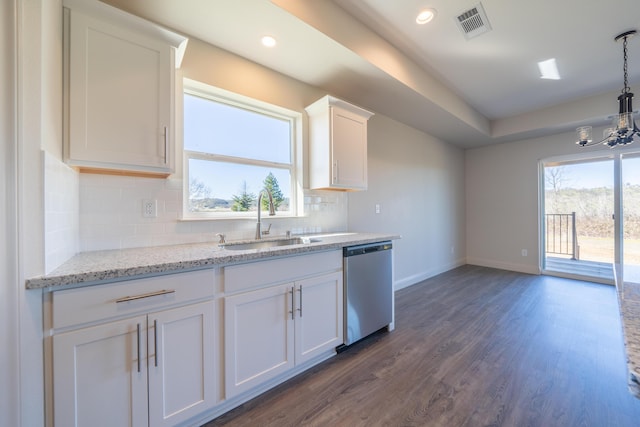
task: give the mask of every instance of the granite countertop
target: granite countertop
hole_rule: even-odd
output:
[[[616,277],[616,284],[621,320],[623,331],[629,377],[629,389],[636,397],[640,398],[640,284],[621,281],[621,266],[617,265],[614,269]]]
[[[311,242],[298,244],[257,249],[233,250],[221,248],[214,242],[113,250],[86,252],[78,254],[47,275],[32,278],[26,281],[26,289],[43,289],[52,291],[80,285],[92,285],[129,279],[138,276],[172,273],[188,270],[233,264],[276,257],[291,256],[318,251],[340,249],[346,246],[398,239],[400,235],[368,233],[332,233],[328,234],[301,236],[311,238]],[[227,242],[230,244],[243,242]],[[277,240],[277,238],[272,238],[267,240]]]

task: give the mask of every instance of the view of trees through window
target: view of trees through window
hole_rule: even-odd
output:
[[[571,217],[567,217],[569,225],[559,225],[560,218],[555,215],[570,215],[575,212],[575,226],[578,251],[577,257],[581,260],[614,263],[614,203],[613,160],[606,161],[545,167],[545,225],[547,233],[546,241],[548,256],[550,251],[549,246],[555,220],[556,234],[567,233],[571,247],[572,234]],[[625,263],[640,264],[640,182],[631,174],[625,173],[629,168],[623,169],[623,179],[622,187],[624,224],[623,229]],[[567,254],[556,253],[552,256],[571,257]]]
[[[243,181],[238,191],[231,196],[231,200],[213,197],[212,189],[203,182],[193,177],[190,182],[189,210],[193,212],[240,212],[255,211],[257,207],[258,193],[251,191],[246,181]],[[264,180],[260,189],[264,188],[270,191],[276,211],[289,211],[289,198],[284,196],[280,187],[277,179],[273,173],[270,171]],[[262,201],[261,210],[268,210],[268,198],[264,197]]]
[[[612,263],[614,252],[614,224],[612,216],[614,204],[613,175],[611,162],[601,164],[594,164],[593,168],[612,171],[608,174],[603,173],[600,180],[587,182],[580,180],[580,165],[568,165],[549,167],[545,167],[545,207],[547,234],[547,243],[553,238],[558,238],[558,233],[568,233],[568,251],[557,250],[557,242],[554,256],[574,256],[580,259],[594,261]],[[573,235],[573,217],[571,213],[575,213],[575,226],[578,249],[576,254],[572,253]],[[562,217],[557,215],[568,215]],[[555,231],[556,236],[552,237]]]
[[[295,167],[293,160],[293,128],[294,118],[250,101],[231,101],[225,98],[220,98],[214,93],[186,89],[184,96],[184,134],[185,174],[188,178],[188,198],[185,203],[187,214],[207,215],[229,217],[240,216],[244,213],[258,210],[258,196],[263,189],[268,189],[272,196],[276,211],[284,213],[294,214],[292,207],[292,191],[294,187]],[[268,198],[264,196],[261,209],[268,209]]]

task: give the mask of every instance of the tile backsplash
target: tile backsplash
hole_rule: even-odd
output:
[[[44,241],[45,263],[45,273],[49,272],[77,253],[79,248],[79,174],[74,170],[47,152],[44,152],[44,223],[45,237]]]
[[[80,251],[86,251],[216,241],[216,233],[225,233],[228,240],[254,238],[256,218],[225,220],[180,220],[182,205],[182,180],[173,178],[163,179],[87,174],[79,174],[79,241]],[[270,217],[262,222],[272,224],[271,235],[284,235],[288,229],[294,234],[347,231],[347,197],[345,193],[326,191],[304,191],[304,216],[296,218]],[[157,200],[157,217],[149,218],[143,216],[143,200]]]

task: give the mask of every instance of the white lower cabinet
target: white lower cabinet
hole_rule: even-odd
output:
[[[163,286],[160,290],[147,292],[154,279],[143,279],[138,281],[131,281],[133,290],[138,286],[141,293],[132,297],[122,294],[125,298],[112,298],[119,290],[80,288],[77,294],[60,295],[59,309],[64,310],[75,301],[83,301],[86,307],[79,307],[77,317],[82,317],[84,308],[92,308],[99,315],[102,305],[122,312],[143,310],[143,314],[119,320],[107,320],[100,324],[53,333],[53,417],[55,426],[153,426],[173,426],[212,408],[216,403],[215,344],[215,309],[213,299],[155,311],[144,308],[180,303],[180,298],[189,298],[198,292],[180,294],[181,290],[176,285],[173,290]],[[188,276],[176,275],[171,280],[184,280],[183,287],[189,287]],[[60,323],[67,322],[59,315]],[[56,296],[52,308],[56,310]],[[126,286],[128,281],[115,286]],[[213,281],[208,286],[213,289]]]
[[[343,290],[342,273],[333,273],[300,281],[294,289],[298,296],[296,310],[295,333],[295,361],[299,364],[312,359],[329,349],[333,349],[343,343]]]
[[[150,426],[172,426],[193,416],[215,405],[214,344],[214,310],[213,301],[198,304],[161,312],[148,316],[148,322],[155,335],[148,338],[148,348],[153,351],[148,360],[153,356],[153,361],[148,364],[149,388],[149,418]]]
[[[196,425],[225,412],[271,387],[335,354],[335,348],[343,343],[343,295],[342,250],[267,260],[92,286],[53,291],[46,297],[45,326],[48,336],[44,350],[51,356],[50,373],[47,426],[102,427],[136,426],[153,427]]]
[[[147,351],[146,340],[146,317],[142,316],[65,333],[54,336],[54,426],[148,426],[148,380],[146,368]],[[137,326],[141,326],[140,333]]]
[[[290,314],[292,285],[281,285],[236,295],[225,298],[225,383],[226,399],[235,396],[285,372],[294,366],[293,328],[293,320]]]
[[[255,387],[288,371],[294,367],[331,351],[343,342],[343,292],[341,271],[318,276],[225,297],[225,386],[226,398],[232,397]]]

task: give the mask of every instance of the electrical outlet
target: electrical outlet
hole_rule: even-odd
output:
[[[143,217],[150,218],[157,217],[157,200],[143,200],[142,215]]]
[[[521,253],[523,257],[524,257],[528,256],[528,252],[527,249],[522,249]]]
[[[376,214],[380,214],[381,210],[380,204],[375,204],[375,212]]]

